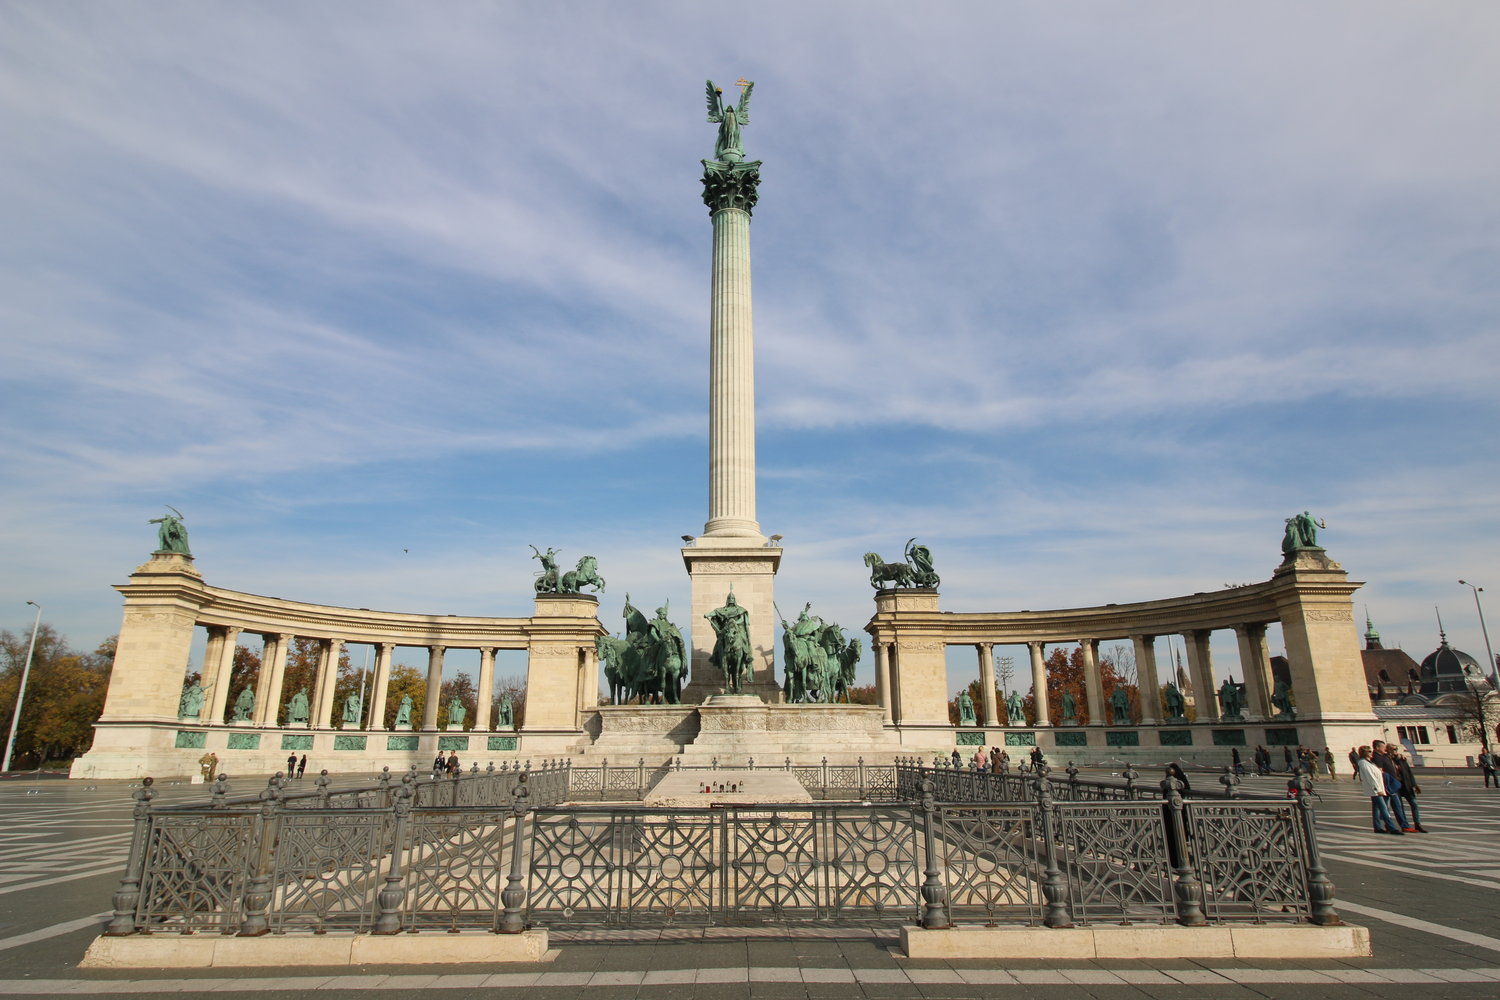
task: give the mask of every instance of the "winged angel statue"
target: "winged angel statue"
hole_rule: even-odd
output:
[[[738,105],[726,104],[723,99],[723,91],[715,86],[712,80],[707,81],[708,122],[720,125],[714,153],[715,160],[726,163],[739,163],[745,158],[741,142],[741,127],[749,123],[748,106],[754,83],[742,79],[735,84],[743,88]]]

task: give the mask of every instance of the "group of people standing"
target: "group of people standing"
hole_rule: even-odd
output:
[[[451,752],[446,759],[440,752],[435,758],[433,765],[433,777],[438,778],[445,774],[457,777],[462,771],[462,767],[456,752]]]
[[[1334,776],[1334,755],[1330,748],[1325,746],[1321,753],[1313,748],[1298,746],[1295,751],[1289,746],[1283,746],[1284,770],[1289,773],[1299,766],[1315,779],[1321,769],[1325,769],[1330,777]],[[1264,745],[1257,745],[1253,753],[1253,759],[1257,774],[1265,777],[1273,772],[1272,754]],[[1232,770],[1239,775],[1245,774],[1239,749],[1231,749]]]
[[[1420,792],[1405,751],[1398,745],[1376,740],[1370,745],[1360,746],[1351,752],[1355,761],[1355,776],[1371,800],[1372,825],[1375,832],[1402,835],[1406,833],[1427,832],[1422,826],[1416,797]]]
[[[287,763],[286,776],[289,778],[294,777],[301,778],[306,770],[307,762],[307,757],[304,753],[299,759],[295,753],[287,757]]]

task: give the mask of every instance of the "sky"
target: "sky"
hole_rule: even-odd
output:
[[[0,568],[0,628],[29,629],[32,599],[77,648],[90,648],[120,627],[119,584],[148,556],[166,503],[184,512],[197,565],[211,585],[311,602],[399,611],[527,616],[535,546],[596,557],[608,583],[600,618],[615,630],[626,591],[643,607],[689,607],[679,536],[700,533],[707,515],[707,391],[710,224],[698,181],[716,131],[705,119],[703,80],[757,82],[744,147],[765,165],[752,227],[761,526],[785,537],[777,598],[859,631],[873,610],[863,552],[895,559],[912,536],[933,550],[945,611],[1034,610],[1160,599],[1270,578],[1286,517],[1306,509],[1328,525],[1319,540],[1362,586],[1355,612],[1420,659],[1437,644],[1436,607],[1457,647],[1485,655],[1469,579],[1500,600],[1500,406],[1500,7],[1491,3],[755,3],[446,3],[12,0],[0,12]],[[971,650],[949,656],[953,687],[976,672]],[[1235,669],[1233,634],[1214,636],[1219,673]]]

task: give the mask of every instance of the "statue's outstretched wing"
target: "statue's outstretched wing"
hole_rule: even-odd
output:
[[[740,125],[749,124],[748,106],[754,84],[753,81],[747,84],[742,91],[737,111],[737,117]]]
[[[706,89],[708,116],[708,121],[712,123],[722,122],[723,118],[721,97],[712,80],[708,80]]]

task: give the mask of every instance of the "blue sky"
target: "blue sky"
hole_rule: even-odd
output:
[[[1500,366],[1500,9],[1489,3],[763,4],[36,2],[0,6],[0,411],[1,626],[29,627],[29,598],[80,647],[118,630],[118,584],[150,551],[163,503],[184,510],[199,568],[214,585],[328,604],[463,614],[526,615],[534,544],[597,557],[610,586],[601,615],[614,628],[625,590],[646,606],[689,603],[677,541],[705,521],[709,222],[697,181],[715,134],[703,116],[702,79],[757,81],[746,151],[766,164],[753,228],[762,527],[786,537],[777,598],[859,629],[872,610],[862,552],[894,556],[915,535],[935,552],[946,610],[1034,609],[1153,599],[1268,578],[1285,516],[1310,508],[1384,635],[1420,656],[1435,645],[1434,604],[1460,647],[1484,655],[1466,578],[1500,590],[1496,390]],[[1222,671],[1234,667],[1233,637],[1214,648]]]

